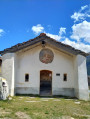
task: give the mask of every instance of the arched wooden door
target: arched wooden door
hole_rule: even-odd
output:
[[[48,96],[52,94],[52,71],[46,70],[41,70],[40,73],[40,95],[44,96]]]

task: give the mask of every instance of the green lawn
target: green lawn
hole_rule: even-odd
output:
[[[90,119],[90,101],[82,101],[75,99],[71,99],[59,98],[47,98],[37,97],[21,96],[14,96],[12,100],[2,101],[0,101],[0,118],[3,119]]]

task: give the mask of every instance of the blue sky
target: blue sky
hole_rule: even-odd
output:
[[[76,48],[86,52],[90,52],[90,0],[0,0],[0,50],[2,50],[6,48],[8,48],[18,43],[21,43],[28,40],[33,38],[37,36],[42,32],[44,32],[49,36],[53,38],[66,44],[68,44]]]

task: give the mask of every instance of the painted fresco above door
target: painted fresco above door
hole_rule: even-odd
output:
[[[52,62],[54,58],[54,54],[53,53],[50,49],[46,48],[45,48],[41,50],[39,56],[40,61],[43,63],[47,64]]]

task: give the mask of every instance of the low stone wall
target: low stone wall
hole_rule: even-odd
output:
[[[16,87],[15,90],[15,94],[37,94],[38,96],[39,92],[39,88],[37,87]]]
[[[74,88],[54,88],[52,91],[53,95],[61,95],[66,96],[75,97],[74,90]]]

